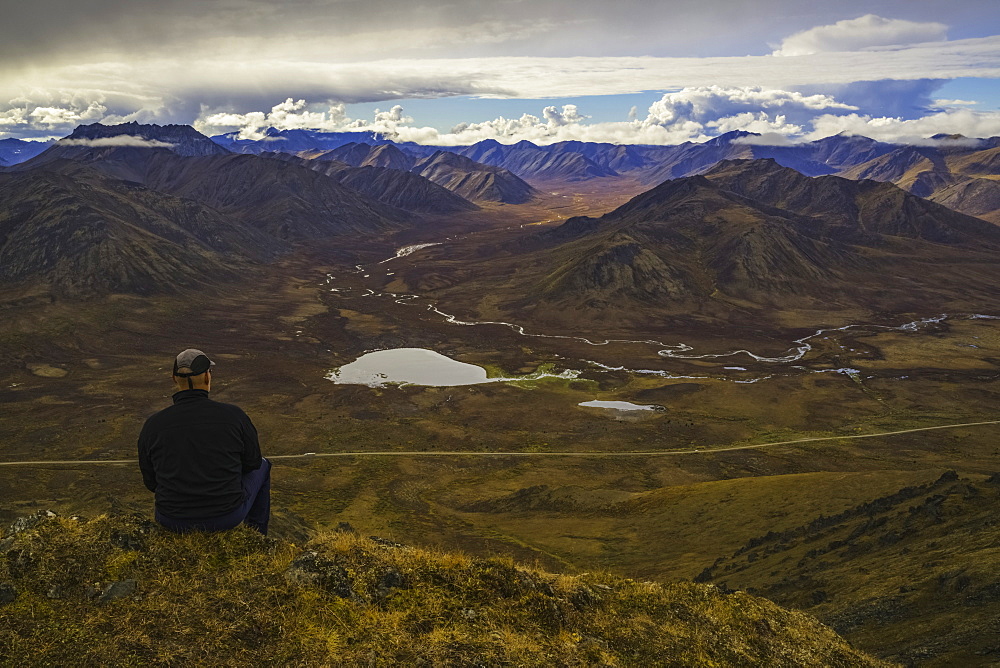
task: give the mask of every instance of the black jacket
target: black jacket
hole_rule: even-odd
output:
[[[155,505],[161,514],[178,519],[201,519],[223,516],[238,507],[243,500],[241,479],[244,473],[261,467],[261,456],[256,429],[247,415],[238,406],[212,401],[205,390],[186,390],[173,394],[173,405],[153,415],[146,421],[138,440],[139,464],[145,486],[155,493]]]

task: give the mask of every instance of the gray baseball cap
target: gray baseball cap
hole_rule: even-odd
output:
[[[174,362],[173,375],[179,377],[188,377],[200,375],[204,373],[210,368],[216,364],[209,359],[205,353],[197,349],[186,349],[177,355]],[[190,368],[190,373],[178,373],[179,368]]]

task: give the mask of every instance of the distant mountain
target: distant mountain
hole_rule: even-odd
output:
[[[748,319],[758,322],[772,321],[782,311],[821,309],[828,312],[904,313],[1000,306],[1000,297],[995,288],[995,272],[1000,253],[1000,228],[907,193],[891,184],[829,176],[810,178],[769,160],[723,162],[705,174],[665,182],[600,218],[573,217],[560,226],[525,238],[478,262],[478,277],[440,292],[442,297],[490,293],[492,306],[517,319],[554,325],[614,323],[615,327],[647,326],[660,319]]]
[[[947,140],[936,146],[913,146],[901,147],[840,172],[845,177],[855,179],[869,179],[892,182],[913,194],[933,200],[956,210],[1000,224],[1000,150],[991,139],[979,145],[962,143],[960,139],[952,139],[956,144],[949,146]]]
[[[339,168],[321,168],[314,163],[336,162],[356,167],[381,167],[410,171],[453,192],[466,200],[485,202],[491,201],[516,204],[528,201],[535,195],[534,188],[504,168],[480,163],[453,152],[440,150],[423,158],[410,152],[409,147],[402,149],[390,144],[373,145],[353,142],[325,151],[301,151],[295,155],[314,161],[313,168],[328,174],[339,173]],[[413,203],[417,198],[409,196],[405,198]],[[365,180],[370,183],[372,172]],[[374,191],[364,190],[374,196]],[[398,184],[393,190],[401,189]]]
[[[86,125],[30,160],[0,172],[0,281],[45,283],[58,295],[84,295],[123,292],[142,294],[172,292],[238,275],[238,267],[266,260],[289,247],[288,242],[333,239],[340,235],[376,237],[420,222],[418,215],[373,199],[331,177],[296,164],[256,156],[232,154],[186,126]],[[400,172],[404,181],[422,180],[430,190],[437,187],[407,172]],[[441,197],[458,199],[441,188]],[[459,200],[464,211],[472,205]]]
[[[753,538],[733,554],[718,559],[695,579],[725,588],[740,589],[815,615],[862,648],[907,665],[982,665],[995,662],[1000,653],[995,627],[1000,610],[1000,579],[997,574],[995,545],[1000,541],[1000,526],[995,519],[1000,511],[1000,474],[984,479],[962,479],[950,471],[933,483],[909,487],[834,515],[818,517],[801,526]]]
[[[472,202],[427,178],[407,171],[371,166],[343,169],[334,176],[340,183],[385,203],[401,209],[425,213],[442,214],[475,210],[480,208]]]
[[[49,141],[27,141],[14,138],[8,138],[0,140],[0,166],[10,165],[14,165],[27,160],[47,149],[53,143]]]
[[[60,157],[72,158],[77,154],[86,155],[94,149],[133,148],[153,148],[168,149],[175,154],[185,156],[202,156],[225,155],[231,153],[188,125],[170,125],[140,124],[133,122],[108,126],[97,123],[79,126],[67,137],[57,143]],[[144,147],[142,139],[147,143]]]
[[[261,156],[299,165],[328,176],[353,189],[381,202],[403,210],[431,214],[446,214],[479,209],[476,205],[421,176],[408,171],[373,166],[355,167],[333,158],[335,150],[323,152],[302,152],[297,155],[281,153],[260,153]],[[345,157],[359,158],[358,163],[366,162],[369,151],[361,150],[358,155]]]
[[[76,164],[71,175],[45,170],[0,174],[0,280],[7,282],[42,282],[58,294],[76,296],[120,292],[146,294],[175,292],[208,281],[235,277],[242,263],[267,260],[285,248],[285,244],[201,203],[168,195],[108,177]]]
[[[439,151],[434,154],[416,163],[412,169],[416,173],[471,201],[490,201],[517,204],[527,202],[535,196],[536,192],[530,185],[506,169],[482,164],[461,155],[445,151]]]
[[[338,234],[373,234],[399,228],[411,219],[412,215],[374,200],[324,175],[301,166],[249,155],[234,154],[220,147],[188,126],[140,126],[126,124],[117,126],[83,126],[71,136],[88,140],[81,143],[61,142],[15,169],[44,168],[69,173],[80,163],[111,177],[138,183],[163,193],[195,200],[226,213],[238,215],[249,224],[283,240],[321,239]],[[144,141],[169,144],[170,148],[159,146],[134,146],[127,137],[139,137]],[[124,134],[113,135],[115,129]]]
[[[541,147],[527,141],[521,141],[512,145],[505,145],[493,140],[486,140],[468,147],[452,149],[454,152],[481,163],[502,167],[523,178],[577,181],[592,178],[617,175],[614,170],[600,165],[580,152],[557,145]]]
[[[372,145],[393,143],[376,132],[324,132],[312,130],[280,130],[269,128],[262,139],[251,140],[239,139],[237,132],[213,136],[210,140],[233,152],[254,154],[270,151],[277,151],[291,153],[308,150],[328,150],[350,143],[366,143]]]
[[[314,160],[323,161],[336,160],[347,164],[353,167],[362,167],[373,166],[408,171],[412,169],[417,160],[413,155],[398,148],[391,144],[372,145],[364,143],[353,142],[327,151],[310,151],[300,152],[296,155]]]

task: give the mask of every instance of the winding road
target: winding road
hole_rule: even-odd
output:
[[[278,455],[268,456],[268,460],[303,459],[326,457],[401,456],[407,457],[466,456],[491,457],[582,457],[679,456],[766,448],[776,446],[827,441],[874,438],[927,431],[1000,424],[1000,420],[960,423],[867,434],[806,438],[757,444],[685,450],[651,451],[617,451],[525,452],[505,451],[493,452],[471,451],[441,451],[437,452],[415,451],[385,451],[306,453],[295,455]],[[47,460],[0,462],[0,466],[90,465],[135,465],[139,461],[132,459],[118,460]]]

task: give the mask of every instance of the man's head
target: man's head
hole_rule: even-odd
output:
[[[173,379],[179,390],[196,389],[210,390],[211,382],[211,368],[215,363],[208,358],[200,349],[186,349],[175,357],[173,372]]]

